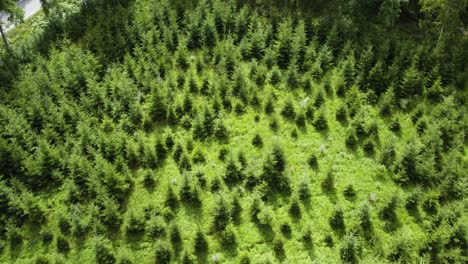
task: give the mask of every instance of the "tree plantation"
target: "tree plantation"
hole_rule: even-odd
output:
[[[38,17],[24,22],[6,34],[0,53],[0,263],[314,263],[468,263],[468,0],[333,0],[329,1],[213,0],[47,0]],[[2,11],[16,10],[14,1],[0,0]]]

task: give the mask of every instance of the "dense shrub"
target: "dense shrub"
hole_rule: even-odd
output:
[[[231,219],[230,210],[229,205],[222,196],[221,196],[217,202],[216,203],[213,214],[213,226],[214,230],[219,231],[224,230],[229,223]]]
[[[292,101],[288,100],[287,100],[282,110],[281,111],[281,115],[285,118],[290,119],[294,119],[296,115],[296,113]]]
[[[300,218],[301,216],[301,208],[299,203],[297,199],[293,199],[290,204],[289,206],[289,210],[288,210],[291,216],[293,216],[295,218]]]
[[[351,235],[347,235],[349,236],[346,236],[341,245],[340,250],[340,254],[341,260],[345,263],[356,263],[358,262],[358,258],[357,256],[359,252],[358,251],[359,243],[357,240],[357,238]]]
[[[171,263],[172,255],[172,250],[170,244],[166,242],[161,242],[161,241],[157,243],[156,242],[154,254],[155,256],[155,263],[159,263],[163,264],[167,263]]]
[[[95,258],[97,263],[110,264],[116,263],[116,258],[113,251],[109,241],[108,241],[104,239],[97,239],[94,249],[95,251]]]
[[[263,141],[261,136],[257,133],[252,140],[252,144],[257,147],[262,147],[263,145]]]
[[[397,221],[396,208],[398,204],[398,201],[396,197],[392,197],[380,210],[379,213],[379,217],[383,220],[391,222],[393,222]]]
[[[58,236],[56,240],[56,247],[58,252],[66,254],[67,253],[70,251],[70,245],[67,239],[62,236]]]
[[[200,230],[196,233],[194,241],[194,249],[195,251],[198,255],[206,253],[208,250],[208,242],[204,233]]]
[[[332,229],[339,231],[343,231],[345,230],[345,226],[343,213],[341,208],[336,208],[332,214],[329,219],[329,223]]]
[[[226,183],[233,184],[235,184],[241,181],[243,177],[241,170],[238,167],[233,159],[230,159],[227,164],[226,169],[225,176],[224,178]]]
[[[324,113],[322,112],[317,114],[313,122],[314,127],[319,131],[327,130],[328,128],[328,122],[326,117]]]
[[[165,238],[167,232],[166,229],[166,224],[163,218],[161,217],[155,216],[157,217],[152,217],[148,220],[146,221],[145,226],[145,231],[148,237],[152,238],[153,239],[160,239]]]
[[[328,172],[326,178],[322,181],[321,186],[323,191],[326,192],[334,192],[335,190],[335,178],[333,173],[332,172]]]

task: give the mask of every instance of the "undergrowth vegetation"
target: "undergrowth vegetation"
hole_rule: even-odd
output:
[[[2,76],[0,119],[0,261],[10,263],[265,263],[388,263],[466,263],[468,259],[467,229],[468,217],[467,114],[467,40],[460,37],[449,50],[436,46],[433,38],[413,36],[397,29],[369,23],[367,33],[351,34],[353,22],[315,14],[297,15],[233,1],[141,1],[84,1],[79,13],[60,24],[50,23],[49,30],[30,40],[32,44],[17,48],[15,57],[3,54]]]

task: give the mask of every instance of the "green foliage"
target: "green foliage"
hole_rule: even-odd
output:
[[[97,263],[111,264],[116,263],[116,259],[109,241],[106,240],[99,237],[96,241],[95,248],[94,246],[95,254],[95,258]]]
[[[290,189],[290,185],[288,178],[284,174],[286,166],[286,162],[283,150],[279,146],[275,146],[272,151],[268,156],[263,166],[262,178],[271,188],[279,190],[288,192]]]
[[[194,243],[194,249],[197,254],[203,254],[207,252],[208,250],[208,242],[204,233],[201,230],[197,231],[197,232],[195,236]]]
[[[224,230],[229,223],[230,221],[230,211],[228,203],[227,203],[223,197],[222,195],[217,202],[215,208],[214,207],[213,220],[213,226],[214,230],[219,231],[220,231]]]
[[[396,197],[392,197],[389,202],[386,203],[381,209],[379,213],[379,217],[384,220],[386,221],[393,222],[397,221],[396,208],[398,204],[398,201]]]
[[[322,112],[321,112],[317,114],[313,122],[314,127],[319,131],[322,131],[328,129],[328,122],[326,117],[324,113]]]
[[[406,70],[403,76],[401,83],[396,90],[396,96],[401,99],[408,98],[411,96],[417,95],[421,95],[422,94],[423,82],[422,77],[419,71],[413,66]]]
[[[111,263],[154,262],[158,263],[233,262],[283,263],[338,262],[466,263],[466,254],[466,135],[466,37],[461,29],[466,27],[466,0],[446,1],[263,1],[93,1],[42,1],[47,17],[40,15],[7,33],[12,48],[0,54],[0,262],[73,262],[77,260]],[[15,1],[1,1],[0,8],[18,18]],[[312,228],[311,222],[323,227],[324,220],[333,228]],[[399,209],[399,198],[405,210]]]
[[[155,248],[154,254],[155,258],[155,263],[160,263],[162,264],[167,263],[171,263],[172,255],[172,250],[170,244],[166,242],[161,242],[161,241],[156,243]]]
[[[70,245],[68,241],[65,237],[61,236],[58,236],[56,239],[56,247],[58,252],[61,253],[65,254],[69,252],[70,250]]]
[[[230,159],[227,164],[226,169],[225,176],[224,178],[227,183],[232,184],[238,183],[243,177],[241,170],[238,167],[233,159]]]
[[[256,146],[257,147],[262,147],[263,145],[263,141],[261,136],[257,133],[252,140],[252,145]]]
[[[334,192],[335,190],[335,178],[333,172],[328,172],[326,177],[322,182],[321,186],[323,191],[326,192]]]
[[[347,235],[349,236],[346,236],[341,245],[340,250],[340,254],[341,260],[345,263],[357,263],[358,261],[358,256],[357,258],[358,253],[359,241],[358,243],[357,238],[351,235]]]
[[[345,226],[343,213],[341,208],[336,208],[334,212],[332,214],[329,219],[329,223],[330,225],[334,230],[343,231],[345,230]]]

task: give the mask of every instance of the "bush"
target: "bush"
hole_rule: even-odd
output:
[[[420,190],[417,188],[415,188],[411,194],[407,197],[406,201],[405,206],[407,210],[417,210],[419,204],[420,198],[421,200],[420,194]]]
[[[292,234],[292,230],[291,226],[287,223],[284,223],[280,225],[280,230],[283,235],[288,239],[290,239]]]
[[[178,199],[172,187],[169,186],[167,194],[166,193],[165,205],[173,210],[177,208],[178,204]]]
[[[219,231],[224,230],[229,223],[231,218],[231,217],[228,204],[222,196],[221,196],[217,202],[216,203],[213,215],[213,229],[217,231]]]
[[[346,236],[341,245],[340,250],[340,256],[341,260],[345,263],[358,263],[357,253],[358,249],[358,243],[359,243],[356,238],[352,235],[347,235],[349,236]]]
[[[96,242],[94,249],[96,262],[101,264],[112,264],[116,263],[116,258],[114,254],[113,250],[110,244],[110,241],[103,239],[98,239]]]
[[[324,239],[324,241],[327,247],[331,247],[330,248],[334,246],[334,242],[333,238],[331,234],[327,234]]]
[[[370,217],[369,207],[366,203],[364,206],[362,206],[359,212],[359,215],[358,215],[360,226],[364,232],[367,232],[371,230],[372,228],[371,215]]]
[[[318,160],[316,155],[315,154],[311,154],[309,158],[307,164],[308,162],[309,167],[313,169],[317,169],[318,167]]]
[[[290,215],[295,218],[300,218],[301,216],[301,209],[299,203],[297,199],[293,199],[289,206],[289,210],[288,210]]]
[[[279,122],[277,118],[275,117],[274,116],[271,120],[269,125],[271,130],[274,132],[277,132],[279,128]]]
[[[263,141],[260,135],[257,133],[252,140],[252,145],[256,146],[257,147],[262,147],[263,145]]]
[[[160,264],[171,263],[172,255],[172,249],[169,243],[160,241],[155,245],[155,263]]]
[[[192,155],[192,159],[193,163],[198,164],[202,164],[206,162],[205,154],[200,148],[196,148],[196,149]]]
[[[314,105],[316,108],[320,108],[324,103],[325,101],[325,97],[323,93],[323,92],[319,91],[321,92],[318,92],[315,98]]]
[[[357,144],[358,140],[355,133],[354,129],[350,129],[349,131],[348,129],[347,135],[345,140],[345,144],[347,148],[352,150],[355,149]]]
[[[225,161],[226,157],[229,153],[229,151],[226,147],[222,147],[219,151],[218,158],[220,161]]]
[[[322,131],[328,129],[328,123],[326,117],[323,112],[317,115],[313,123],[314,126],[317,130]]]
[[[289,119],[294,119],[296,115],[295,111],[294,106],[291,100],[287,100],[281,112],[281,114],[284,118]]]
[[[251,264],[251,262],[250,257],[246,254],[244,254],[240,256],[239,260],[239,264]]]
[[[373,145],[375,145],[373,140],[366,140],[363,145],[363,149],[366,154],[370,156],[374,154],[375,150],[375,146]]]
[[[343,192],[344,196],[348,199],[352,199],[355,198],[356,194],[356,193],[352,184],[351,184],[347,186]]]
[[[393,222],[397,221],[396,208],[398,204],[398,201],[396,197],[395,196],[391,198],[389,202],[384,205],[381,209],[379,213],[379,217],[383,220],[388,221],[393,223]]]
[[[313,246],[312,233],[310,227],[308,227],[304,230],[302,231],[300,240],[305,244],[306,248],[311,248]]]
[[[70,246],[68,241],[65,237],[61,236],[58,236],[56,242],[56,246],[59,253],[63,253],[65,254],[69,252],[70,250]]]
[[[323,191],[326,192],[331,192],[331,193],[335,191],[335,181],[334,176],[332,172],[328,172],[326,177],[322,182],[321,186]]]
[[[415,66],[412,66],[406,70],[403,76],[401,83],[397,88],[395,92],[396,92],[397,97],[401,99],[408,98],[415,95],[421,95],[422,93],[423,83],[421,74]]]
[[[241,170],[238,168],[233,159],[230,159],[226,167],[225,177],[225,182],[231,184],[235,184],[242,180],[243,176]]]
[[[341,208],[336,208],[329,219],[329,223],[332,229],[339,231],[344,231],[345,229],[344,217]]]
[[[154,217],[151,217],[145,224],[145,229],[147,236],[151,238],[152,239],[161,239],[166,237],[166,224],[163,218],[158,216]]]
[[[198,231],[197,231],[194,242],[194,249],[197,255],[199,255],[204,254],[208,252],[208,243],[206,239],[205,234],[200,230]]]
[[[179,227],[177,224],[173,224],[170,231],[170,241],[172,245],[177,246],[181,244],[182,242],[182,238]]]
[[[299,199],[304,202],[304,201],[308,201],[311,197],[310,185],[307,179],[305,178],[304,178],[300,181],[299,185],[298,190]]]
[[[51,263],[48,257],[44,255],[41,255],[37,256],[34,263],[37,264],[47,264]]]
[[[401,128],[400,123],[398,119],[394,119],[390,124],[389,128],[390,128],[391,131],[396,133],[401,131],[400,130]]]
[[[154,178],[153,171],[151,170],[145,170],[143,173],[143,183],[145,187],[152,187],[154,186],[156,182]]]
[[[342,123],[347,121],[347,108],[344,106],[340,106],[337,111],[336,114],[336,118],[339,122],[343,122]]]
[[[60,230],[62,234],[68,235],[69,234],[71,229],[71,225],[69,219],[63,216],[61,216],[58,220],[58,225]]]
[[[296,118],[296,122],[295,120],[297,126],[303,128],[305,127],[306,123],[306,117],[304,113],[299,113]]]
[[[186,264],[191,264],[195,263],[193,256],[188,252],[186,251],[184,251],[182,256],[181,259],[181,263]]]
[[[127,215],[124,225],[124,230],[125,230],[127,234],[143,232],[144,230],[144,218],[140,215],[135,214],[134,212],[130,211]]]
[[[221,245],[225,247],[232,247],[236,245],[237,243],[237,239],[236,234],[233,228],[229,226],[221,233],[220,239]]]
[[[219,140],[227,140],[228,138],[228,131],[226,127],[222,121],[220,120],[222,119],[218,119],[215,121],[214,130],[214,136]]]
[[[42,232],[41,233],[43,243],[47,244],[52,242],[54,238],[54,236],[52,232],[48,230],[46,230]]]
[[[274,103],[272,98],[271,97],[269,98],[268,99],[265,104],[264,109],[265,114],[269,114],[267,115],[274,113],[275,109],[274,108]]]
[[[279,239],[275,239],[273,242],[273,250],[278,258],[283,258],[285,254],[284,248],[284,244],[283,240]]]
[[[162,140],[158,139],[155,146],[156,156],[157,154],[158,163],[160,164],[165,160],[167,156],[167,152],[166,148],[163,143]]]

